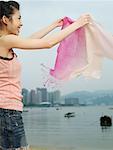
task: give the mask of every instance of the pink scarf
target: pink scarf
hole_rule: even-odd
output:
[[[105,32],[100,25],[94,22],[92,22],[92,24],[85,25],[85,26],[80,28],[71,34],[61,42],[57,50],[57,55],[55,63],[54,69],[50,69],[50,71],[49,73],[54,79],[62,81],[62,80],[66,80],[79,75],[82,75],[86,77],[99,78],[100,78],[101,73],[102,59],[105,57],[109,57],[107,58],[113,59],[113,36],[109,33]],[[63,24],[62,29],[63,29],[68,26],[73,22],[70,18],[66,17],[63,20]]]

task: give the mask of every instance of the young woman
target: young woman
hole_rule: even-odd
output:
[[[63,40],[66,37],[77,29],[86,24],[90,22],[90,18],[91,19],[89,15],[84,15],[82,16],[75,22],[68,27],[60,31],[56,34],[52,36],[44,37],[46,35],[51,31],[57,27],[61,26],[62,24],[62,19],[57,20],[47,27],[36,33],[27,38],[22,38],[18,36],[20,31],[21,26],[22,28],[21,16],[19,10],[19,5],[17,2],[13,1],[0,1],[0,147],[2,150],[11,149],[27,149],[27,144],[25,134],[24,127],[21,114],[23,108],[21,91],[20,76],[21,69],[20,64],[17,58],[17,55],[14,53],[13,48],[16,48],[25,50],[29,50],[48,49],[52,47]]]

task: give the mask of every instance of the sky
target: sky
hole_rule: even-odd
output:
[[[20,3],[21,9],[21,13],[23,25],[22,29],[21,36],[26,37],[30,36],[33,33],[47,26],[57,19],[67,16],[76,20],[78,18],[79,18],[81,14],[87,13],[91,14],[93,18],[105,28],[105,30],[113,34],[113,0],[60,0],[16,0]],[[52,69],[54,66],[56,56],[56,52],[58,45],[56,45],[56,46],[50,49],[36,50],[31,50],[26,51],[17,49],[15,50],[18,55],[22,65],[22,87],[29,89],[34,89],[38,87],[43,87],[43,74],[41,64],[44,64]],[[113,88],[113,60],[108,59],[104,59],[103,63],[102,74],[101,79],[97,80],[98,79],[86,79],[83,77],[75,78],[71,79],[73,80],[67,81],[60,86],[59,89],[61,91],[62,95],[73,92],[74,91],[83,91],[87,90],[91,91],[100,90],[112,90]],[[59,29],[55,29],[51,34],[55,33],[60,31],[60,27]]]

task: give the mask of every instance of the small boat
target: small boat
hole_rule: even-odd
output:
[[[75,113],[73,112],[69,112],[65,114],[64,117],[70,118],[71,117],[75,117]]]
[[[112,126],[112,118],[108,116],[101,116],[100,119],[100,126]]]
[[[23,110],[23,112],[28,112],[28,110]]]
[[[56,110],[57,110],[61,109],[57,107]]]

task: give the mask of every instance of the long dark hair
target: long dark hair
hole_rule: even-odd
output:
[[[2,22],[1,21],[3,16],[5,16],[11,20],[12,18],[13,13],[14,15],[15,10],[19,10],[20,8],[20,6],[18,2],[14,1],[0,1],[0,29],[2,26]]]

